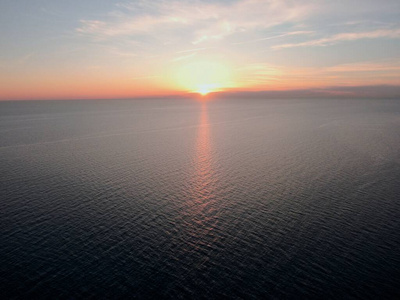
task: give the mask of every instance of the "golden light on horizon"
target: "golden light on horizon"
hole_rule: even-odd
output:
[[[193,92],[198,93],[204,96],[211,92],[220,91],[232,86],[231,72],[228,66],[220,62],[210,61],[197,61],[184,65],[178,70],[176,78],[176,84],[181,88],[189,92]]]
[[[203,96],[204,96],[211,92],[211,90],[206,87],[201,87],[203,88],[200,88],[197,92]]]

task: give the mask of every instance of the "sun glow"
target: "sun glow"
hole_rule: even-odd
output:
[[[204,96],[211,92],[213,90],[211,90],[206,87],[203,87],[198,90],[196,92],[202,95],[203,96]]]
[[[202,95],[206,95],[211,92],[221,91],[232,86],[231,73],[228,67],[224,64],[219,62],[203,61],[199,61],[185,65],[179,69],[176,78],[177,84],[186,91],[198,93]]]

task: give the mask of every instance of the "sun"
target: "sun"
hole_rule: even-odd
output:
[[[204,96],[210,93],[211,91],[211,90],[205,87],[203,88],[201,88],[198,90],[196,92],[203,96]]]
[[[219,86],[215,84],[200,84],[196,90],[193,90],[193,92],[195,92],[201,95],[201,96],[205,96],[210,93],[212,92],[219,91],[221,87],[217,87]]]
[[[209,93],[219,91],[232,86],[231,73],[229,67],[224,63],[216,61],[198,61],[190,63],[183,66],[178,70],[176,78],[176,83],[183,89],[189,92],[193,92],[198,93],[204,96]]]

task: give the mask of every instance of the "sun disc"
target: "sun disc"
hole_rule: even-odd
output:
[[[210,93],[210,90],[209,90],[205,88],[203,89],[201,89],[197,91],[197,92],[203,96],[208,95],[206,94]]]

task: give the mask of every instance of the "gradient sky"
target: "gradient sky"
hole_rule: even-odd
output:
[[[0,0],[0,99],[114,98],[177,94],[191,92],[230,91],[261,91],[383,85],[400,85],[400,0],[294,1],[289,0],[149,1],[76,0]]]

